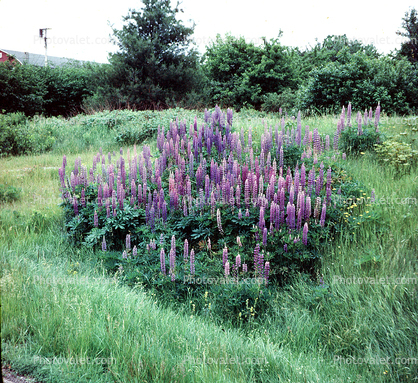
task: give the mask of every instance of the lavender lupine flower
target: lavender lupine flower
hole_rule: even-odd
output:
[[[300,181],[300,185],[303,187],[301,188],[305,188],[306,182],[306,169],[304,164],[302,164],[301,168]]]
[[[346,153],[342,153],[342,160],[346,160]]]
[[[165,258],[165,252],[163,248],[161,248],[160,255],[160,268],[163,275],[166,275]]]
[[[136,257],[137,255],[137,248],[138,247],[134,246],[132,252],[133,257]]]
[[[376,132],[379,132],[379,128],[378,128],[380,117],[380,112],[381,110],[380,105],[380,101],[376,109],[375,114],[375,120],[374,124],[375,126]]]
[[[351,127],[351,117],[352,109],[351,102],[350,102],[347,109],[347,126]]]
[[[184,244],[184,264],[186,264],[188,260],[189,252],[189,248],[188,241],[189,240],[185,239]]]
[[[131,249],[131,239],[130,234],[127,234],[126,237],[126,249],[129,249],[127,250]]]
[[[264,270],[264,275],[266,286],[268,283],[270,267],[270,264],[268,261],[265,263]]]
[[[324,203],[322,207],[321,217],[320,221],[320,225],[323,227],[325,225],[326,211],[326,203]]]
[[[98,217],[96,209],[94,212],[94,227],[98,227]]]
[[[229,262],[226,262],[224,266],[225,274],[225,278],[229,278],[228,277],[230,274],[230,266]]]
[[[242,212],[240,208],[238,211],[238,219],[240,219],[241,221],[242,217]]]
[[[236,263],[235,263],[237,270],[241,265],[241,257],[239,253],[236,257]]]
[[[264,227],[263,232],[263,246],[267,246],[267,233],[268,231],[266,227]]]
[[[306,221],[303,228],[302,241],[305,246],[307,245],[308,236],[307,238],[308,232],[308,224]]]
[[[259,229],[262,230],[264,229],[265,225],[264,211],[264,207],[262,205],[260,208],[259,225]]]
[[[122,259],[127,259],[128,258],[127,253],[126,251],[123,251],[122,255]]]
[[[175,259],[176,255],[174,250],[172,249],[171,248],[169,255],[169,267],[170,265],[169,273],[171,277],[171,281],[174,282],[175,280]]]
[[[249,217],[250,216],[249,209],[246,209],[245,216],[245,217]]]
[[[225,246],[223,250],[222,260],[223,262],[223,266],[225,266],[225,264],[228,260],[228,250],[226,246]]]
[[[372,204],[375,203],[375,190],[373,189],[372,188],[370,201]]]
[[[311,200],[310,196],[308,196],[306,197],[305,208],[305,220],[308,222],[311,214]]]
[[[103,236],[102,245],[102,251],[106,251],[107,247],[105,239],[105,236]]]
[[[361,115],[359,111],[357,116],[358,128],[358,133],[357,133],[359,136],[363,134],[362,125]]]
[[[217,222],[218,230],[219,230],[222,235],[223,233],[221,218],[221,213],[219,207],[217,210]]]
[[[190,269],[191,275],[194,275],[195,273],[195,253],[193,248],[190,253]]]
[[[244,263],[242,266],[242,270],[244,274],[245,273],[248,271],[248,267],[247,264]]]

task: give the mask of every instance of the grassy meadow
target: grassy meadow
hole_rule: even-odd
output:
[[[401,176],[387,164],[377,161],[375,153],[368,151],[356,156],[347,155],[346,166],[352,177],[370,190],[374,188],[376,199],[366,210],[375,219],[369,219],[352,232],[346,231],[326,244],[318,272],[324,282],[319,286],[306,278],[296,278],[291,284],[275,289],[272,308],[268,313],[241,326],[233,326],[196,312],[193,303],[178,305],[160,298],[140,285],[128,288],[116,275],[110,275],[93,249],[73,246],[65,234],[58,171],[65,153],[70,165],[79,156],[88,166],[101,147],[104,153],[118,151],[121,146],[117,139],[122,129],[133,135],[138,124],[144,124],[140,112],[121,112],[109,123],[108,112],[70,118],[32,119],[32,126],[47,125],[54,140],[49,151],[42,154],[0,158],[0,185],[15,190],[15,196],[0,202],[1,321],[2,363],[41,382],[344,382],[418,382],[418,167]],[[278,114],[263,114],[246,110],[234,114],[234,129],[253,129],[253,145],[258,145],[264,126],[281,124]],[[418,134],[407,125],[413,118],[389,117],[382,115],[379,130],[389,136],[400,136],[416,149]],[[302,126],[308,125],[322,134],[334,134],[339,116],[302,117]],[[196,115],[200,124],[204,113],[177,109],[156,113],[155,120],[164,124],[177,117],[191,124]],[[144,141],[156,153],[156,137]]]

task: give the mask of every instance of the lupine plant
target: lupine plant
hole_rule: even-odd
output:
[[[104,154],[102,150],[94,156],[92,168],[88,168],[77,159],[72,169],[68,168],[65,156],[59,172],[67,229],[75,240],[91,246],[101,246],[104,251],[125,251],[123,262],[130,262],[136,266],[155,265],[146,281],[158,280],[178,286],[182,283],[182,278],[199,275],[232,277],[235,283],[246,276],[263,278],[263,284],[283,281],[283,266],[291,271],[312,273],[317,259],[322,256],[321,243],[332,236],[337,225],[344,225],[335,196],[339,178],[338,162],[341,154],[332,152],[329,136],[322,137],[316,128],[312,132],[307,125],[303,132],[300,113],[295,124],[286,125],[284,117],[276,127],[266,125],[258,140],[254,140],[253,131],[233,130],[233,113],[229,108],[225,115],[217,106],[212,113],[205,111],[203,124],[199,127],[196,120],[189,126],[183,121],[173,121],[168,128],[159,127],[157,137],[157,153],[152,153],[146,144],[139,152],[136,147],[129,149],[124,158],[123,151]],[[338,140],[345,125],[350,126],[351,110],[350,104],[347,119],[343,110],[334,139],[334,148],[338,149]],[[298,161],[291,166],[286,166],[286,153],[299,153]],[[176,251],[184,254],[176,259]],[[172,238],[170,243],[165,243],[165,238]]]

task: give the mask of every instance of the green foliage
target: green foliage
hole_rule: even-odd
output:
[[[231,106],[239,110],[244,106],[252,106],[258,110],[265,101],[264,94],[280,94],[288,88],[296,89],[296,82],[290,52],[287,48],[281,45],[277,39],[263,40],[263,45],[259,47],[252,43],[247,43],[243,37],[237,38],[227,34],[224,39],[218,34],[214,43],[208,46],[204,58],[204,69],[209,81],[209,92],[212,102],[222,106]]]
[[[279,110],[285,111],[289,114],[297,114],[296,106],[297,104],[297,93],[293,90],[289,88],[284,90],[281,94],[273,93],[268,93],[263,96],[263,104],[261,105],[261,109],[266,112],[277,113],[281,111]]]
[[[409,40],[402,42],[401,47],[397,55],[406,57],[411,63],[418,63],[418,11],[413,7],[410,11],[405,13],[405,16],[402,20],[402,28],[405,32],[398,31],[397,34],[404,37],[408,38]]]
[[[41,67],[30,65],[16,65],[8,63],[0,63],[0,103],[5,112],[22,112],[29,116],[37,114],[44,114],[49,116],[56,115],[62,115],[66,116],[78,112],[85,97],[92,94],[93,84],[92,86],[93,73],[90,69],[90,65],[81,65],[71,64],[61,67]]]
[[[388,113],[396,113],[405,114],[417,107],[417,96],[418,82],[417,69],[405,59],[401,60],[392,60],[387,57],[373,59],[360,51],[348,57],[346,62],[331,62],[321,67],[313,69],[309,76],[307,84],[301,88],[300,108],[321,111],[327,110],[334,112],[339,111],[342,106],[351,102],[354,109],[362,109],[366,105],[376,105],[379,101],[384,111]]]
[[[362,129],[362,134],[358,134],[358,127],[346,127],[341,133],[339,143],[339,148],[342,152],[357,155],[360,153],[363,153],[367,151],[374,151],[376,144],[382,142],[384,139],[384,135],[376,130],[373,125],[366,125],[368,126]]]
[[[141,116],[141,120],[136,123],[125,126],[118,129],[118,134],[116,137],[116,142],[126,145],[130,145],[139,144],[148,139],[156,136],[159,127],[165,127],[170,125],[171,120],[169,115],[161,115],[160,113],[153,111],[147,111]]]
[[[29,124],[29,121],[21,111],[16,113],[4,114],[0,114],[0,156],[17,155],[36,153],[41,153],[50,149],[55,141],[51,131],[38,125]]]
[[[144,8],[140,11],[133,10],[123,19],[126,23],[121,30],[113,30],[115,41],[120,51],[111,55],[112,72],[112,85],[119,95],[122,102],[143,109],[164,107],[173,100],[179,100],[195,88],[199,80],[198,52],[189,48],[194,27],[186,27],[175,16],[180,11],[178,8],[172,9],[169,0],[144,0]]]
[[[411,144],[399,142],[392,140],[388,140],[379,145],[376,145],[375,151],[380,162],[394,169],[397,176],[402,176],[402,175],[410,173],[412,168],[416,167],[418,164],[418,150],[412,150]]]
[[[19,188],[9,185],[0,184],[0,204],[3,203],[9,203],[20,200],[21,196],[21,188]]]

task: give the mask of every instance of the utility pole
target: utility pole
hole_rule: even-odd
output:
[[[47,55],[47,30],[52,28],[42,28],[44,29],[39,29],[39,36],[40,38],[44,38],[45,46],[45,68],[48,64]]]

